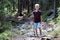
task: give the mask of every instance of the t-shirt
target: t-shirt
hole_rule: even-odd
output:
[[[41,10],[40,9],[37,13],[36,10],[34,10],[33,13],[34,17],[34,21],[35,23],[40,22],[41,22],[41,17],[40,19],[41,14]]]

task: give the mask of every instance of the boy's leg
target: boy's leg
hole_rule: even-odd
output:
[[[36,34],[38,37],[38,27],[36,30]]]
[[[39,21],[38,26],[40,34],[39,32],[39,34],[42,35],[41,24]]]
[[[34,31],[34,36],[38,36],[38,32],[36,28]]]
[[[37,24],[38,23],[34,23],[34,36],[36,36],[37,32],[37,26],[36,28]]]
[[[42,31],[40,27],[39,29],[40,33],[40,35],[42,35]]]

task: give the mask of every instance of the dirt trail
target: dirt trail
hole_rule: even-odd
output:
[[[30,35],[33,35],[33,32],[30,32],[20,37],[14,38],[11,40],[40,40],[40,38],[38,37],[30,37]]]
[[[14,38],[11,39],[14,40],[41,40],[41,38],[39,37],[30,37],[30,35],[33,35],[33,29],[31,29],[30,32],[27,33],[21,36]],[[60,40],[60,38],[56,38],[53,40]]]

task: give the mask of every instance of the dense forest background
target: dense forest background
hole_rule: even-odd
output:
[[[13,28],[14,28],[21,23],[25,23],[23,22],[32,15],[31,14],[34,9],[34,4],[39,3],[41,8],[40,8],[42,11],[42,16],[43,20],[42,18],[43,22],[48,22],[53,20],[55,24],[56,23],[60,23],[59,19],[60,21],[60,0],[0,0],[0,39],[3,40],[7,40],[12,37],[11,30]],[[18,18],[21,17],[23,18]],[[24,21],[20,21],[23,20],[24,20]]]

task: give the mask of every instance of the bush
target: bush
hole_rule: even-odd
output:
[[[12,37],[12,35],[10,31],[6,31],[1,34],[0,35],[0,40],[10,40],[10,37]]]
[[[0,25],[0,31],[1,29],[0,33],[4,32],[4,31],[9,29],[9,27],[10,29],[12,25],[10,21],[8,22],[1,22]]]

